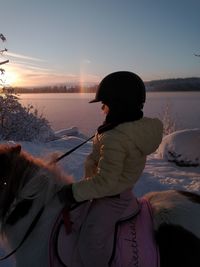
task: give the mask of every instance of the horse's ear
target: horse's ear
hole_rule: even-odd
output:
[[[18,144],[16,145],[11,148],[11,152],[15,154],[20,154],[21,150],[21,145]]]

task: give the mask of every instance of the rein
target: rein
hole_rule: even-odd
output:
[[[38,213],[32,222],[28,229],[23,238],[16,248],[12,251],[6,255],[2,257],[0,257],[0,261],[2,261],[8,258],[14,254],[23,244],[33,230],[40,218],[44,209],[44,205],[39,211]]]
[[[94,138],[95,135],[92,136],[80,144],[73,148],[57,158],[52,160],[49,164],[53,164],[58,162],[59,161],[73,152],[83,145],[89,141]]]

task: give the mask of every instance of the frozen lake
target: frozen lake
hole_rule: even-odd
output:
[[[24,94],[20,95],[20,102],[24,105],[32,104],[41,113],[46,117],[51,124],[52,128],[56,130],[73,126],[77,126],[83,134],[89,135],[93,134],[98,125],[102,123],[104,117],[101,111],[101,103],[89,104],[88,101],[94,98],[94,94],[84,93],[69,93],[65,94],[61,93],[56,94]],[[169,115],[176,123],[178,129],[191,128],[200,127],[200,92],[147,92],[147,98],[144,110],[144,115],[152,117],[157,116],[162,117],[162,115],[167,106],[169,107]]]

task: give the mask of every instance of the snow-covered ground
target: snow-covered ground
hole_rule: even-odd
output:
[[[195,192],[200,194],[200,166],[181,167],[176,165],[174,162],[169,162],[168,159],[173,160],[168,157],[174,155],[182,160],[182,163],[190,161],[200,164],[200,129],[193,129],[191,130],[177,132],[165,137],[157,152],[149,156],[143,173],[139,181],[136,185],[134,189],[136,195],[141,196],[150,191],[158,191],[170,189],[181,189]],[[41,143],[21,142],[22,148],[35,156],[39,156],[48,161],[49,161],[54,157],[61,155],[85,140],[83,135],[79,132],[77,128],[73,128],[69,129],[63,130],[56,133],[57,139],[46,143]],[[90,142],[84,145],[67,157],[62,159],[58,164],[64,171],[71,175],[73,175],[75,179],[81,179],[83,172],[83,164],[86,156],[91,150],[92,143]],[[0,267],[9,267],[13,266],[12,261],[8,260],[3,263],[0,261]]]

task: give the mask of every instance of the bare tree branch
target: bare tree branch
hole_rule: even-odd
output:
[[[4,43],[6,40],[5,36],[1,33],[0,36],[0,38]]]
[[[2,68],[0,68],[0,72],[2,76],[5,72],[6,71]]]
[[[0,66],[1,65],[5,64],[9,62],[9,60],[4,60],[6,61],[0,62]]]

